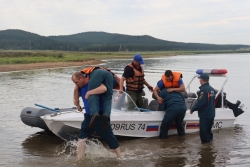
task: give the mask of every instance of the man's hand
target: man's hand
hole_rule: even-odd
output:
[[[121,89],[123,88],[119,89],[119,94],[122,94],[123,93],[123,89]]]
[[[85,96],[86,99],[88,99],[90,95],[89,91],[88,91]]]
[[[74,104],[77,108],[78,111],[82,111],[82,108],[79,103],[79,100],[74,100]]]
[[[79,104],[77,107],[77,108],[78,111],[82,112],[82,108]]]
[[[167,88],[167,92],[170,93],[170,92],[174,92],[174,88]]]
[[[79,99],[73,101],[75,106],[78,106],[79,104]]]
[[[161,104],[164,102],[164,99],[160,97],[158,98],[157,99],[160,105]]]
[[[148,88],[152,93],[153,91],[153,87],[149,85]]]

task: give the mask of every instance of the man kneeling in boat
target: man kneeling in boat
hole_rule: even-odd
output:
[[[89,82],[90,79],[80,72],[75,72],[72,76],[72,80],[79,89],[79,93],[78,93],[81,97],[83,101],[85,110],[84,119],[81,125],[81,129],[78,138],[79,138],[77,152],[78,150],[78,161],[82,158],[85,148],[86,143],[85,143],[87,139],[91,137],[91,134],[95,131],[104,141],[108,143],[110,149],[113,149],[119,159],[121,155],[118,141],[117,140],[113,133],[113,132],[111,128],[110,122],[107,123],[107,127],[106,129],[102,129],[103,119],[98,119],[96,122],[96,126],[92,128],[88,127],[91,121],[91,116],[90,107],[88,103],[88,98],[92,95],[99,95],[100,97],[98,108],[99,110],[98,115],[99,113],[100,118],[103,118],[103,110],[105,103],[104,103],[101,95],[107,92],[107,87],[103,84],[102,84],[98,87],[94,89],[89,90],[88,88]],[[110,79],[112,83],[112,78],[111,73],[109,79],[110,77]]]

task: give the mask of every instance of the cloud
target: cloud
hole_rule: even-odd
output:
[[[229,42],[225,35],[218,35],[228,33],[227,36],[232,36],[232,34],[239,34],[230,42],[235,43],[250,44],[250,37],[249,33],[250,27],[250,1],[246,0],[189,0],[129,0],[125,1],[119,0],[54,0],[24,0],[20,1],[14,0],[1,0],[0,13],[0,30],[9,29],[21,29],[42,35],[66,35],[89,31],[103,31],[107,32],[134,35],[150,35],[157,38],[174,41],[185,42],[224,43]]]

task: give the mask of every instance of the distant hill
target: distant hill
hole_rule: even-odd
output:
[[[118,34],[102,32],[86,32],[70,35],[52,36],[48,36],[48,37],[21,30],[4,30],[0,32],[0,49],[4,49],[9,50],[9,49],[18,50],[58,50],[81,51],[157,51],[180,50],[235,50],[250,47],[249,45],[220,45],[212,44],[190,43],[176,42],[158,39],[147,35],[139,36],[135,36]]]
[[[103,32],[83,32],[85,33],[80,33],[72,35],[64,36],[49,36],[49,38],[59,41],[64,42],[80,43],[91,44],[160,44],[173,43],[171,42],[154,38],[150,36],[145,35],[143,36],[134,36],[118,34],[115,34]]]

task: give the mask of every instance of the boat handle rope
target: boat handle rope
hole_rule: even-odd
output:
[[[75,110],[73,111],[69,111],[61,112],[59,109],[59,111],[50,115],[52,117],[59,115],[65,114],[73,112],[77,113],[81,113],[82,111]],[[84,110],[84,107],[83,108]]]
[[[36,106],[46,109],[56,112],[59,112],[59,109],[55,109],[44,106],[39,104],[35,103],[35,107]]]

